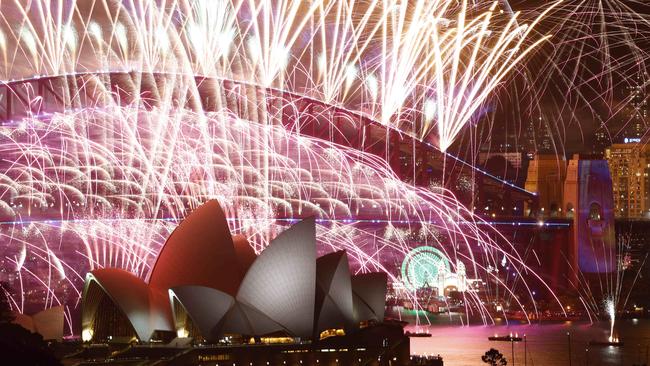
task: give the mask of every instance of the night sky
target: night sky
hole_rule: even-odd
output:
[[[531,120],[540,130],[546,122],[552,131],[553,139],[557,152],[569,156],[574,153],[592,153],[594,132],[603,125],[614,141],[622,139],[635,114],[630,98],[630,88],[641,85],[647,99],[648,84],[647,69],[650,64],[650,4],[633,1],[569,1],[565,1],[534,29],[541,34],[550,33],[554,36],[524,62],[499,89],[490,103],[483,111],[474,129],[466,129],[455,145],[456,152],[470,156],[477,151],[475,142],[470,143],[470,133],[475,133],[474,140],[484,147],[496,148],[505,142],[514,147],[523,144],[525,130]],[[510,1],[513,11],[538,11],[551,3],[542,1]]]

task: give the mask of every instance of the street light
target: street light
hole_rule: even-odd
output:
[[[571,366],[572,362],[571,358],[571,341],[570,332],[567,332],[568,347],[569,355],[569,366]]]
[[[527,366],[527,339],[525,333],[523,337],[524,343],[524,365]]]

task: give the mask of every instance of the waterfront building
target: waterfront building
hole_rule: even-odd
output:
[[[611,176],[613,181],[613,191],[615,211],[616,218],[639,218],[650,217],[650,183],[649,179],[650,167],[650,147],[636,138],[628,138],[622,143],[613,145],[606,150],[606,158],[608,162]]]
[[[384,323],[387,277],[386,273],[364,273],[351,276],[346,251],[339,251],[316,258],[316,232],[314,219],[305,219],[282,232],[258,256],[242,235],[231,236],[224,212],[216,201],[209,201],[191,213],[172,233],[162,248],[147,283],[125,270],[109,268],[95,270],[87,275],[82,298],[82,337],[85,342],[106,343],[166,344],[175,346],[159,347],[150,357],[171,352],[167,348],[187,344],[187,352],[175,356],[185,364],[213,364],[217,361],[239,364],[266,362],[281,364],[293,360],[315,365],[323,360],[334,365],[341,360],[366,364],[389,365],[409,364],[409,343],[399,323]],[[121,356],[128,358],[147,351],[145,347],[130,347],[134,350]]]

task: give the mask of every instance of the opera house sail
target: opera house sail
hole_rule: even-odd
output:
[[[384,315],[387,276],[383,273],[370,273],[351,276],[346,251],[331,253],[317,259],[315,219],[305,219],[282,232],[257,256],[243,235],[231,235],[224,212],[216,200],[211,200],[193,211],[170,235],[159,255],[147,282],[122,269],[105,268],[93,271],[87,275],[82,298],[82,338],[86,341],[100,341],[112,339],[133,340],[144,342],[178,337],[213,343],[234,335],[247,339],[271,339],[319,340],[325,334],[346,334],[369,322],[382,322]]]

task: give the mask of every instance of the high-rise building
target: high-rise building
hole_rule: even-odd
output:
[[[650,114],[649,115],[646,88],[646,82],[648,79],[648,73],[638,73],[633,84],[628,86],[626,89],[627,94],[626,96],[629,109],[629,113],[627,116],[627,122],[624,129],[623,137],[629,139],[639,139],[645,136],[648,126]]]
[[[591,153],[594,157],[603,158],[606,149],[613,144],[612,137],[612,131],[607,127],[609,127],[602,119],[599,115],[595,115],[595,121],[594,121],[596,129],[593,136],[592,143],[592,149]]]
[[[535,154],[550,154],[555,153],[555,147],[551,127],[547,119],[540,115],[537,120],[531,118],[526,127],[524,139],[524,150],[531,160]]]
[[[613,188],[615,212],[615,216],[619,218],[637,218],[650,217],[650,183],[649,179],[650,167],[650,146],[643,143],[636,142],[636,139],[627,139],[628,143],[615,144],[606,150],[606,158],[608,162],[613,184]]]
[[[611,146],[612,142],[611,137],[607,129],[603,127],[597,129],[594,135],[592,150],[592,154],[599,157],[603,157],[606,149]]]

